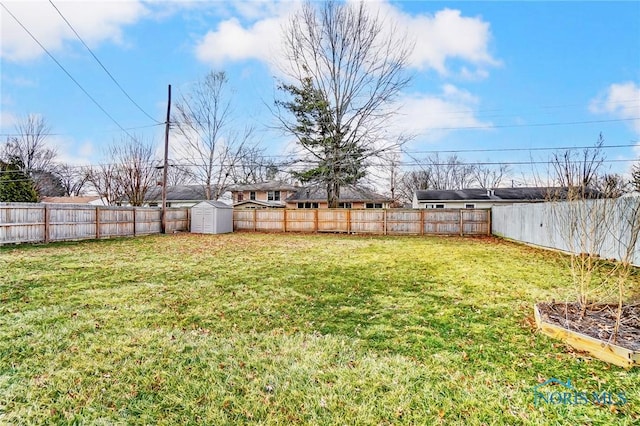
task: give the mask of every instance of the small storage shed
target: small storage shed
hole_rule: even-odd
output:
[[[233,232],[233,207],[218,201],[203,201],[191,207],[191,222],[190,231],[193,233],[213,234],[228,233]]]

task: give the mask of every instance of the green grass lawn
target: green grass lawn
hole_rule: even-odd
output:
[[[0,248],[0,424],[293,424],[524,424],[640,425],[640,368],[627,371],[578,354],[563,344],[534,331],[532,306],[535,301],[570,298],[570,275],[562,255],[494,239],[342,236],[338,235],[271,235],[246,233],[208,236],[186,234],[88,242]],[[550,378],[570,381],[580,392],[624,392],[627,404],[535,404],[533,387]],[[629,286],[639,288],[640,278],[636,273]],[[547,386],[543,392],[565,391],[558,386]]]

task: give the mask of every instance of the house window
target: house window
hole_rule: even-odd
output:
[[[297,204],[299,209],[303,209],[304,208],[308,209],[313,208],[317,209],[318,207],[318,203],[316,202],[300,202]]]
[[[382,203],[366,203],[366,208],[376,208],[381,209],[382,207]]]
[[[158,203],[156,202],[150,202],[149,205],[149,207],[158,207]]]
[[[268,201],[280,201],[280,191],[268,191]]]
[[[244,194],[241,192],[237,194],[237,202],[242,202],[244,198]]]
[[[256,200],[256,193],[255,191],[251,191],[250,194],[250,200]]]
[[[352,207],[352,203],[350,202],[342,202],[338,204],[338,208],[342,208],[351,209]]]
[[[465,204],[465,209],[475,209],[475,204]]]
[[[436,204],[435,203],[434,208],[439,209],[444,209],[445,207],[445,205],[443,204]]]

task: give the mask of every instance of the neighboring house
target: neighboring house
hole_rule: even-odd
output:
[[[167,207],[191,207],[200,202],[206,200],[206,193],[204,185],[180,185],[176,186],[167,186]],[[161,207],[162,203],[162,185],[150,188],[145,196],[144,206],[151,207]],[[212,188],[211,193],[215,192]]]
[[[70,197],[43,197],[41,201],[43,203],[71,204],[87,204],[91,205],[102,206],[106,205],[106,201],[99,196],[72,196]]]
[[[515,188],[501,188],[489,189],[475,188],[456,190],[419,190],[414,193],[412,208],[451,208],[455,209],[464,208],[490,208],[496,205],[504,205],[518,203],[542,202],[550,200],[550,194],[560,194],[561,199],[566,194],[566,190],[563,195],[561,188],[539,187],[517,187]]]
[[[338,207],[359,209],[366,208],[388,208],[392,202],[390,198],[376,193],[367,189],[353,185],[345,185],[340,188],[340,194]],[[309,187],[301,188],[294,194],[286,199],[286,207],[293,209],[316,208],[328,208],[326,188],[319,186],[311,186]]]
[[[230,190],[234,207],[243,209],[254,208],[284,208],[286,199],[296,193],[300,188],[290,184],[279,181],[269,181],[261,183],[240,185],[233,185],[228,189]]]

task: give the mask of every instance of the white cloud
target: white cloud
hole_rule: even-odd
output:
[[[589,108],[592,113],[597,114],[604,114],[621,119],[629,119],[632,126],[635,132],[640,135],[640,87],[634,82],[624,82],[626,83],[612,84],[606,89],[605,93],[597,97],[590,102]]]
[[[86,0],[82,2],[55,2],[56,6],[81,36],[90,46],[105,41],[122,44],[122,26],[134,23],[149,12],[140,1],[128,1]],[[9,1],[4,3],[11,13],[49,50],[54,52],[61,50],[67,41],[76,40],[75,36],[50,3],[41,1]],[[12,61],[28,61],[39,57],[45,53],[25,31],[4,9],[0,9],[0,17],[2,44],[0,48],[0,56],[4,59]]]
[[[477,97],[466,91],[452,85],[448,84],[443,86],[441,94],[415,94],[406,96],[398,102],[399,114],[393,121],[393,127],[399,131],[414,135],[420,140],[434,141],[457,129],[472,128],[491,128],[493,123],[480,121],[475,116],[475,111],[479,102]]]
[[[422,14],[414,16],[404,12],[385,1],[365,3],[372,13],[383,18],[384,29],[387,33],[405,31],[408,40],[415,40],[415,49],[410,59],[410,66],[419,70],[433,69],[443,75],[451,73],[447,68],[447,61],[453,59],[462,61],[468,64],[456,71],[463,78],[478,80],[487,77],[486,67],[500,64],[489,52],[489,45],[491,38],[490,25],[478,17],[464,17],[459,10],[445,9],[431,15]],[[273,66],[277,60],[283,60],[281,53],[281,39],[282,27],[299,6],[299,2],[285,2],[269,8],[263,7],[262,3],[241,9],[237,13],[244,18],[255,16],[261,16],[250,24],[244,26],[238,18],[232,18],[221,22],[216,29],[208,32],[196,46],[196,54],[199,60],[217,65],[230,61],[257,59]],[[473,65],[475,69],[471,69],[468,65]]]
[[[479,67],[496,66],[500,64],[489,52],[489,44],[491,40],[490,24],[484,21],[479,17],[463,17],[461,11],[447,8],[439,11],[434,14],[419,14],[414,16],[404,12],[385,1],[367,3],[372,10],[384,18],[387,29],[396,32],[405,30],[408,40],[415,40],[415,48],[410,59],[411,66],[419,70],[433,69],[443,75],[451,73],[447,66],[447,62],[456,59]],[[462,67],[460,71],[462,77],[476,78],[485,78],[487,73],[484,67],[472,72],[468,67]]]

